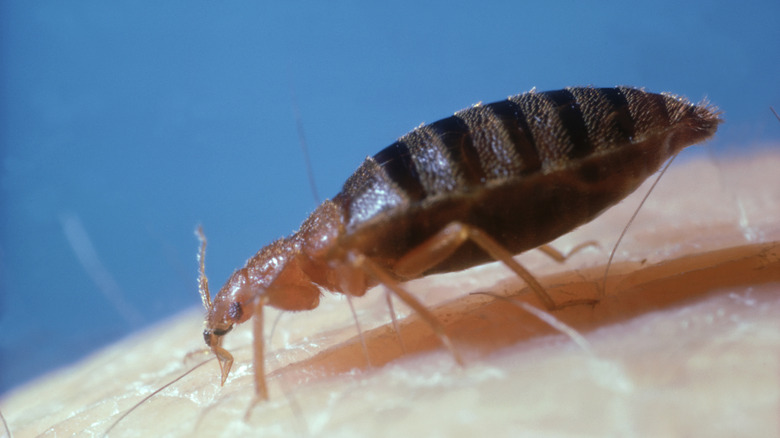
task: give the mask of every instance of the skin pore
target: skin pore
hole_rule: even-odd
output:
[[[467,366],[459,368],[429,328],[396,301],[406,355],[394,334],[382,289],[371,290],[363,299],[353,299],[373,366],[368,368],[345,297],[326,295],[316,311],[283,314],[266,349],[270,401],[253,406],[248,420],[243,419],[254,398],[251,322],[236,328],[223,343],[236,359],[224,388],[214,355],[188,353],[202,349],[202,309],[185,313],[5,396],[0,405],[14,436],[101,436],[112,423],[141,399],[203,361],[209,361],[147,401],[112,428],[110,436],[285,436],[437,434],[443,436],[494,434],[626,436],[777,436],[780,399],[780,332],[776,327],[780,308],[780,183],[780,153],[759,152],[749,157],[679,157],[651,195],[618,249],[600,304],[570,306],[551,315],[583,336],[585,341],[560,332],[511,302],[471,292],[492,291],[543,308],[527,288],[498,263],[412,282],[409,287],[441,319]],[[632,196],[582,228],[551,243],[563,252],[585,241],[595,240],[601,247],[585,249],[560,265],[536,250],[517,257],[560,302],[598,296],[608,253],[653,178]],[[266,310],[266,335],[279,312]],[[193,306],[198,300],[193,284]]]

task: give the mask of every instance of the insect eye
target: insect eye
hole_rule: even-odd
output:
[[[232,330],[233,326],[232,325],[226,329],[215,329],[210,333],[216,336],[223,336],[230,332]],[[208,337],[208,332],[204,332],[204,336]]]
[[[238,303],[232,303],[229,308],[228,311],[228,315],[232,321],[239,321],[243,314],[243,310],[241,305]]]

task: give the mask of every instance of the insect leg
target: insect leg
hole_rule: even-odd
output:
[[[383,268],[372,261],[362,254],[351,252],[348,255],[348,259],[352,266],[360,269],[369,276],[375,279],[386,287],[402,301],[416,312],[430,326],[441,341],[449,350],[459,365],[463,365],[463,361],[454,346],[451,340],[445,331],[443,326],[433,313],[429,310],[416,298],[402,287],[400,283]]]
[[[403,353],[406,353],[406,348],[402,336],[401,336],[396,314],[394,308],[390,292],[387,288],[385,291],[385,296],[392,322],[393,328],[397,336]]]
[[[265,300],[261,298],[256,301],[253,317],[253,329],[254,349],[253,358],[255,382],[256,395],[259,400],[268,400],[268,396],[267,385],[265,377],[264,363],[264,344],[263,331],[264,327],[263,308],[265,304]]]
[[[441,262],[451,255],[468,240],[474,242],[494,259],[502,262],[525,281],[548,310],[559,308],[531,273],[514,260],[513,255],[486,233],[477,228],[457,221],[453,221],[428,240],[415,248],[400,259],[394,267],[395,271],[403,276],[409,275],[411,277],[418,276]]]
[[[346,294],[348,304],[356,326],[361,344],[363,350],[367,365],[372,368],[372,365],[364,335],[352,301],[351,294]]]
[[[269,399],[265,372],[264,347],[264,342],[263,333],[264,327],[263,308],[265,304],[265,299],[260,298],[256,300],[253,316],[253,337],[254,341],[253,356],[254,375],[255,385],[255,397],[247,409],[244,416],[244,421],[249,421],[253,408],[261,401],[266,401]]]
[[[565,254],[561,252],[553,247],[549,245],[545,244],[535,248],[540,251],[555,261],[559,263],[565,262],[568,258],[572,256],[578,252],[588,247],[599,247],[599,244],[595,241],[586,241],[572,248],[569,252]]]

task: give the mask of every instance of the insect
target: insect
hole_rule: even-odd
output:
[[[657,94],[630,87],[601,88],[575,87],[554,91],[525,93],[485,105],[478,104],[439,121],[415,129],[361,164],[336,196],[318,206],[293,235],[276,240],[249,259],[244,267],[236,270],[212,300],[205,271],[205,237],[200,229],[199,290],[206,312],[204,340],[219,360],[223,385],[232,367],[233,357],[222,345],[223,338],[234,326],[253,318],[255,390],[258,399],[268,399],[264,369],[263,312],[265,305],[292,312],[317,308],[323,289],[359,298],[375,285],[382,285],[426,321],[459,363],[460,359],[440,321],[405,288],[402,282],[430,274],[460,270],[492,260],[501,261],[526,282],[549,311],[559,307],[532,275],[513,259],[513,255],[544,244],[588,221],[635,190],[644,180],[681,149],[712,137],[721,121],[718,110],[704,102],[698,105],[671,94]]]

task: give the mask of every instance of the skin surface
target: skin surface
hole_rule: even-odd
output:
[[[208,362],[150,399],[116,425],[109,436],[363,436],[368,435],[501,436],[777,436],[780,432],[780,331],[777,324],[780,307],[780,153],[761,153],[747,158],[678,158],[638,215],[617,252],[600,304],[571,306],[551,314],[577,331],[584,340],[561,333],[510,302],[469,292],[489,290],[543,308],[523,284],[498,263],[447,275],[433,276],[410,283],[409,289],[431,307],[443,322],[467,365],[460,369],[427,326],[413,315],[400,323],[407,354],[403,353],[392,328],[381,288],[354,300],[373,366],[368,368],[345,297],[327,295],[315,311],[283,315],[266,350],[270,401],[255,406],[248,421],[243,420],[253,398],[251,324],[245,324],[226,337],[225,346],[237,360],[223,388],[217,363],[209,354],[185,355],[202,348],[202,309],[190,311],[117,344],[75,365],[9,394],[0,404],[15,436],[101,436],[112,423],[144,397],[202,361]],[[610,249],[649,186],[651,180],[629,198],[591,223],[551,243],[562,251],[592,239],[602,248],[587,248],[559,265],[536,250],[518,257],[558,302],[597,297]],[[278,312],[266,310],[267,335]],[[405,318],[409,311],[396,302],[396,311]]]

